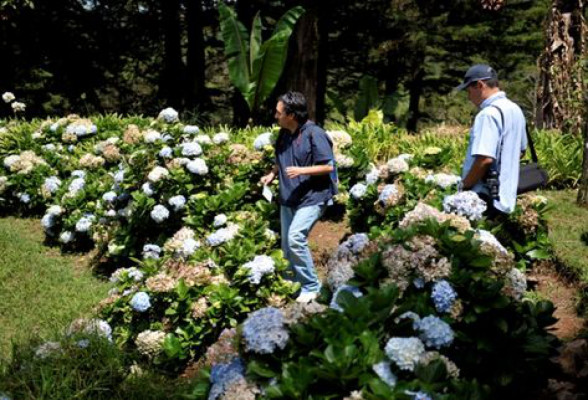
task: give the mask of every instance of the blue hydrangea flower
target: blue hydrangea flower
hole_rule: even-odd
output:
[[[425,351],[425,347],[423,343],[419,338],[413,337],[408,338],[394,337],[387,342],[385,347],[385,351],[390,360],[392,360],[400,369],[404,370],[413,371],[419,360]]]
[[[136,311],[140,312],[144,312],[148,310],[151,306],[150,299],[149,295],[145,292],[137,292],[132,298],[130,302],[131,307]]]
[[[19,201],[24,204],[29,204],[31,200],[31,198],[29,194],[25,193],[22,193],[18,195]]]
[[[85,187],[85,179],[83,178],[77,178],[73,180],[72,180],[68,188],[68,190],[70,193],[75,195]]]
[[[199,175],[206,175],[208,172],[208,168],[204,160],[202,159],[197,158],[187,163],[186,168],[192,173]]]
[[[174,211],[178,211],[184,208],[186,203],[186,198],[181,195],[177,195],[172,197],[168,200],[169,205],[173,207]]]
[[[399,193],[397,186],[394,184],[386,184],[379,195],[379,201],[388,206],[388,205],[392,205],[391,200],[392,198],[396,198]]]
[[[367,190],[367,186],[365,184],[361,183],[356,183],[350,190],[349,192],[352,197],[357,200],[363,198]]]
[[[263,150],[264,147],[268,145],[272,145],[272,133],[270,132],[266,132],[257,136],[257,137],[254,141],[254,148],[259,151]]]
[[[56,150],[56,148],[55,144],[51,143],[47,144],[42,146],[43,150],[51,152]]]
[[[423,278],[419,277],[413,280],[413,285],[418,289],[423,289],[425,285],[425,282]]]
[[[196,134],[200,131],[198,126],[192,125],[186,125],[183,130],[184,133],[187,134]]]
[[[395,322],[398,323],[402,320],[405,319],[409,319],[413,321],[413,327],[416,327],[416,323],[420,322],[420,316],[412,311],[409,311],[402,314],[395,319]]]
[[[152,259],[159,259],[162,251],[161,247],[157,245],[153,244],[145,244],[143,248],[143,258],[147,259],[151,258]]]
[[[450,326],[439,318],[430,314],[429,316],[423,318],[417,323],[415,323],[416,328],[420,331],[419,337],[427,347],[432,347],[436,349],[449,346],[453,342],[454,334]]]
[[[363,295],[360,289],[356,287],[348,285],[341,285],[334,293],[329,307],[343,313],[343,309],[338,303],[338,299],[339,295],[343,292],[348,292],[352,294],[357,298],[362,297]]]
[[[432,292],[431,297],[435,305],[436,311],[446,313],[450,312],[456,298],[457,298],[457,294],[450,284],[446,280],[441,280],[434,284]]]
[[[114,175],[114,179],[115,183],[119,184],[123,182],[124,180],[124,174],[125,176],[124,170],[118,170]]]
[[[165,206],[161,205],[156,205],[153,209],[150,214],[151,217],[155,222],[160,223],[164,221],[169,217],[170,213],[168,209]]]
[[[55,215],[51,214],[46,214],[41,218],[41,223],[45,231],[50,231],[51,229],[55,224]]]
[[[92,226],[93,216],[84,216],[77,221],[76,226],[76,231],[84,233],[89,231],[90,227]]]
[[[187,258],[191,255],[201,246],[200,242],[192,238],[188,238],[183,241],[181,248],[177,250],[175,254],[180,257]]]
[[[159,153],[159,156],[163,158],[171,158],[173,154],[173,150],[169,147],[165,146],[167,147],[162,148]]]
[[[224,394],[226,389],[231,386],[232,383],[240,379],[244,379],[245,369],[243,361],[239,358],[236,358],[229,363],[223,364],[216,364],[211,368],[210,381],[212,385],[209,393],[208,400],[215,400]]]
[[[379,170],[376,168],[372,166],[370,171],[366,174],[365,179],[367,184],[374,184],[378,181],[379,177]]]
[[[184,143],[180,145],[180,146],[182,150],[182,155],[187,157],[198,156],[203,153],[202,152],[202,148],[198,143],[194,142],[190,142],[188,143]]]
[[[243,267],[249,270],[248,278],[250,282],[259,286],[262,276],[273,273],[275,269],[274,262],[272,258],[266,255],[261,255],[259,256],[255,256],[253,260],[244,264]]]
[[[272,307],[267,307],[254,312],[250,314],[243,324],[243,336],[245,340],[245,346],[247,351],[263,354],[272,354],[277,348],[284,349],[289,339],[289,334],[285,327],[283,315],[281,311]]]
[[[465,191],[452,195],[446,196],[443,201],[443,207],[445,212],[450,213],[454,213],[465,217],[472,221],[476,221],[481,219],[487,207],[485,202],[473,191]]]
[[[395,387],[397,382],[397,378],[395,374],[391,370],[389,362],[383,361],[373,365],[372,368],[379,378],[383,381],[390,387]]]
[[[46,190],[52,194],[54,194],[59,188],[62,182],[61,181],[57,176],[52,176],[47,178],[46,178],[43,185],[45,189]]]
[[[102,197],[102,198],[105,202],[110,203],[114,202],[117,198],[118,197],[116,193],[113,191],[108,191],[110,192],[106,192]]]

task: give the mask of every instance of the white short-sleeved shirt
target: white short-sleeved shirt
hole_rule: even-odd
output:
[[[522,111],[518,105],[508,99],[505,93],[501,91],[486,99],[480,106],[480,110],[470,131],[470,137],[462,172],[462,180],[466,177],[474,163],[476,156],[484,156],[493,158],[496,162],[502,136],[503,136],[500,160],[499,180],[500,184],[499,191],[500,199],[494,201],[494,207],[502,212],[511,213],[516,205],[516,201],[521,152],[527,148],[526,122]],[[472,189],[474,192],[489,194],[488,188],[482,182],[478,182]],[[500,112],[495,106],[499,107],[504,117],[504,128]]]

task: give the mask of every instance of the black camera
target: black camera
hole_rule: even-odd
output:
[[[498,172],[494,169],[490,169],[487,174],[486,180],[486,184],[489,188],[490,196],[493,200],[499,200],[499,179]]]

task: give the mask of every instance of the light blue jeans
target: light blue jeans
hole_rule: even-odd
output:
[[[308,236],[312,228],[324,212],[327,206],[323,204],[296,208],[281,206],[280,210],[281,216],[281,240],[282,248],[285,258],[289,261],[290,267],[294,273],[294,281],[301,283],[301,292],[319,292],[321,288],[321,284],[316,273],[311,253],[308,244]]]

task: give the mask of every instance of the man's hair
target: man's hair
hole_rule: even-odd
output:
[[[308,114],[307,101],[305,97],[302,93],[293,91],[289,91],[278,98],[278,101],[283,103],[286,114],[294,114],[295,119],[300,123],[306,122],[308,118]]]
[[[497,88],[499,87],[499,83],[498,79],[494,78],[491,78],[491,79],[484,80],[484,82],[489,88],[494,89],[492,88]]]

